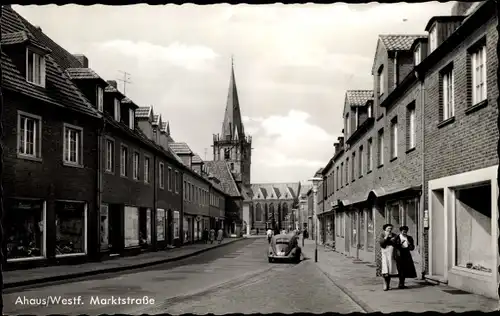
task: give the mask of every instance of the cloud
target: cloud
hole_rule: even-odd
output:
[[[218,57],[218,54],[208,47],[200,45],[187,45],[177,42],[172,43],[168,46],[157,45],[143,41],[135,42],[128,40],[112,40],[97,44],[99,48],[108,52],[119,53],[123,54],[129,57],[133,57],[138,60],[147,62],[153,64],[164,61],[176,66],[183,67],[189,70],[196,70],[205,69],[211,61]]]

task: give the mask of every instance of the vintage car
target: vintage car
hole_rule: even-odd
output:
[[[301,253],[301,249],[298,242],[298,236],[294,234],[280,234],[272,237],[269,248],[268,253],[268,259],[270,263],[279,260],[289,260],[298,263],[300,262]]]

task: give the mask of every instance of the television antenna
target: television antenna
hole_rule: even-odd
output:
[[[123,74],[123,78],[121,79],[117,79],[117,80],[122,82],[123,84],[123,93],[125,96],[126,92],[126,87],[127,83],[132,84],[132,82],[130,80],[130,73],[127,73],[129,72],[119,70],[119,72]]]

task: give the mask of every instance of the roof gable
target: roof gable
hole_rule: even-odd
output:
[[[378,37],[377,44],[374,57],[372,69],[372,75],[375,74],[376,70],[375,68],[377,59],[380,49],[384,49],[386,52],[399,51],[407,51],[411,50],[413,43],[416,39],[428,37],[424,34],[386,34],[384,35],[379,35]]]
[[[229,167],[225,161],[206,161],[205,163],[210,171],[220,182],[222,188],[225,193],[232,197],[242,197],[242,196],[230,171]]]
[[[169,143],[169,147],[178,155],[193,155],[193,153],[192,151],[187,144],[188,143],[183,142],[180,142],[176,143]]]
[[[144,107],[139,107],[135,112],[135,117],[144,119],[145,118],[151,118],[152,112],[152,106],[146,106]]]

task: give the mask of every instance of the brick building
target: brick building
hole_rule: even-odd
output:
[[[493,0],[482,3],[459,4],[453,8],[454,16],[435,17],[430,20],[423,35],[379,35],[372,73],[374,80],[374,91],[362,90],[347,91],[345,100],[343,137],[335,145],[335,154],[323,170],[323,187],[318,193],[320,200],[318,207],[325,206],[335,213],[335,249],[355,259],[376,263],[380,274],[380,249],[377,240],[384,223],[391,223],[397,228],[402,225],[409,226],[410,234],[415,237],[416,249],[412,254],[418,271],[425,277],[486,296],[496,297],[497,274],[493,272],[498,262],[497,222],[490,219],[498,216],[496,201],[498,190],[494,183],[498,166],[496,150],[497,133],[493,127],[498,114],[496,76],[497,19]]]
[[[188,242],[185,232],[200,234],[200,229],[221,227],[229,206],[239,202],[241,198],[231,199],[235,192],[221,184],[222,180],[207,170],[202,161],[192,162],[192,155],[175,154],[175,143],[170,134],[170,126],[150,107],[140,107],[118,90],[114,81],[106,81],[90,68],[88,59],[82,55],[72,55],[19,15],[9,6],[4,6],[1,22],[3,50],[1,60],[4,71],[3,81],[6,118],[4,122],[7,132],[4,141],[6,146],[5,175],[2,180],[6,196],[6,211],[4,217],[4,227],[12,227],[6,233],[7,240],[5,252],[8,269],[76,261],[97,260],[106,256],[151,250],[156,251]],[[191,225],[184,224],[190,215]]]

